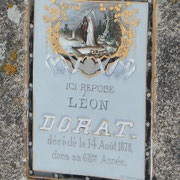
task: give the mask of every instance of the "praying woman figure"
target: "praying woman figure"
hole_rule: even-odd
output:
[[[94,35],[94,24],[91,17],[88,17],[88,23],[87,34],[87,38],[86,45],[89,46],[96,46]]]

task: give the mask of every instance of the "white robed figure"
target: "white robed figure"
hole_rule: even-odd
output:
[[[89,46],[96,46],[95,40],[94,37],[94,24],[91,17],[88,17],[88,25],[87,34],[87,38],[86,45]]]

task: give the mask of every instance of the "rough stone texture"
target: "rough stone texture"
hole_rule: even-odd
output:
[[[27,0],[1,0],[0,3],[0,85],[0,167],[0,180],[24,180],[25,172],[25,158],[26,136],[25,132],[26,124],[26,71],[26,55],[27,17]],[[158,0],[157,13],[157,43],[156,66],[156,109],[155,107],[156,114],[154,128],[154,179],[163,180],[176,180],[180,179],[179,175],[180,169],[180,145],[179,134],[180,130],[179,126],[180,114],[180,59],[179,61],[180,53],[179,49],[180,41],[180,22],[179,24],[180,16],[179,10],[180,8],[180,0]],[[1,68],[6,65],[4,64],[8,62],[11,66],[16,65],[17,67],[17,71],[11,75]],[[14,19],[11,14],[8,16],[8,10],[13,7],[18,16]]]
[[[0,63],[0,67],[3,67],[6,63],[17,66],[17,71],[11,75],[1,68],[0,71],[0,180],[21,180],[24,174],[25,170],[25,134],[24,130],[25,126],[24,122],[26,121],[25,98],[25,94],[26,66],[26,41],[25,41],[27,32],[26,23],[26,10],[27,6],[24,2],[24,0],[4,0],[0,2]],[[13,18],[11,17],[11,21],[8,17],[8,11],[15,6],[15,10],[17,16]],[[11,55],[14,54],[14,57]]]
[[[158,0],[157,18],[158,22],[157,35],[157,52],[155,62],[156,60],[156,93],[157,97],[156,102],[156,107],[155,109],[156,113],[154,133],[155,134],[154,141],[154,171],[155,175],[154,179],[176,180],[180,179],[180,114],[180,11],[180,1],[174,0]]]

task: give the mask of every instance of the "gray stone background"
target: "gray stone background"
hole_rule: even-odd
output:
[[[25,180],[26,148],[26,95],[27,61],[26,57],[27,51],[27,8],[28,0],[0,0],[0,180]],[[179,57],[180,53],[179,47],[180,43],[180,0],[157,0],[156,19],[157,26],[156,39],[156,53],[155,57],[156,65],[156,76],[155,83],[156,95],[155,108],[153,157],[154,156],[153,172],[154,174],[153,180],[180,180],[180,137],[179,139],[180,130],[180,61]]]

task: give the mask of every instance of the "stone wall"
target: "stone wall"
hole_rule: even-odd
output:
[[[27,61],[27,26],[28,0],[1,0],[0,3],[0,179],[5,180],[21,180],[25,179],[26,149],[26,97]],[[156,55],[155,53],[156,71],[155,87],[156,93],[154,129],[154,142],[153,146],[154,152],[153,154],[154,158],[153,179],[156,180],[179,180],[180,165],[179,161],[180,153],[179,144],[180,146],[180,141],[178,136],[180,131],[179,125],[180,115],[180,58],[179,60],[180,54],[179,48],[180,42],[180,22],[179,24],[180,15],[179,11],[180,7],[180,0],[157,0],[156,19],[157,26],[156,39]]]
[[[26,81],[27,63],[26,59],[27,49],[27,43],[26,39],[27,35],[27,3],[23,0],[4,0],[0,2],[0,180],[19,180],[23,179],[24,174],[25,170],[25,147],[26,137],[25,133],[26,121]]]
[[[180,140],[179,136],[180,132],[180,72],[180,22],[179,24],[180,15],[179,11],[180,7],[180,0],[159,0],[158,3],[156,16],[157,20],[157,33],[156,38],[157,38],[155,59],[156,63],[156,94],[157,98],[156,98],[154,130],[154,175],[155,173],[154,179],[175,180],[179,180],[180,164],[179,158],[180,156]]]

